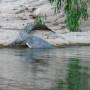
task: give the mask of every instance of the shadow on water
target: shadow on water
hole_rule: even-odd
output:
[[[66,79],[64,80],[58,80],[54,83],[56,84],[52,86],[54,87],[52,87],[48,90],[90,90],[90,84],[89,86],[90,82],[90,76],[88,70],[89,70],[88,66],[86,67],[82,67],[82,65],[80,63],[81,60],[78,58],[71,58],[70,57],[69,62],[67,66],[67,72]]]

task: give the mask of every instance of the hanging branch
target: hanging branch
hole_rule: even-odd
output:
[[[80,23],[82,19],[87,20],[88,18],[87,8],[89,8],[87,6],[88,0],[50,0],[48,1],[52,4],[50,5],[53,5],[55,9],[55,13],[59,12],[61,8],[61,6],[64,6],[64,10],[66,15],[66,21],[67,27],[70,29],[68,30],[75,32],[73,31],[78,31],[80,24]]]

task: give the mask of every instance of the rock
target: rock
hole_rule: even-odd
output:
[[[23,41],[21,37],[21,32],[20,32],[16,30],[15,31],[9,30],[0,30],[0,45],[4,46],[8,46],[16,44],[23,42],[24,38]]]
[[[0,30],[0,38],[1,36],[0,41],[0,45],[3,46],[11,46],[22,45],[26,45],[31,48],[51,48],[54,46],[50,44],[46,41],[38,37],[34,36],[30,36],[28,33],[24,32],[17,31],[13,30],[15,31],[8,30],[4,31],[6,30]]]
[[[35,36],[31,36],[30,39],[29,37],[26,43],[27,46],[31,48],[53,48],[54,46],[45,40],[41,38]]]
[[[82,44],[90,44],[90,33],[88,32],[71,32],[69,33],[63,34],[63,37],[68,41],[70,42],[68,43],[72,45],[76,44],[76,45],[80,44],[84,45]]]
[[[43,5],[37,8],[33,13],[34,16],[51,16],[55,14],[54,10],[50,4],[49,3],[44,5]]]

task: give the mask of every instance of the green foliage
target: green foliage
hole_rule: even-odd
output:
[[[65,82],[62,80],[58,80],[54,83],[56,84],[52,86],[54,87],[52,87],[48,90],[64,90],[64,86]]]
[[[34,29],[44,29],[45,27],[45,23],[44,20],[45,22],[44,17],[38,16],[37,16],[35,20],[35,24]]]
[[[44,17],[38,16],[37,15],[35,22],[36,25],[44,25],[45,24],[44,19]]]
[[[33,29],[36,30],[34,29],[39,30],[50,30],[45,24],[45,17],[39,16],[37,16],[35,20],[35,25]]]
[[[87,9],[87,4],[88,0],[49,0],[52,6],[53,5],[55,9],[55,12],[59,12],[62,4],[62,8],[63,6],[65,11],[66,17],[67,25],[69,29],[69,30],[75,32],[73,31],[78,31],[79,26],[82,19],[87,20],[88,16]]]

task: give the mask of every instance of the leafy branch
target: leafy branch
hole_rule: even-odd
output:
[[[64,9],[66,16],[66,22],[67,26],[71,32],[72,30],[73,32],[78,31],[80,24],[80,23],[82,19],[87,20],[88,18],[88,14],[87,10],[88,6],[87,3],[88,5],[88,0],[49,0],[50,3],[52,3],[50,4],[54,6],[55,12],[56,13],[60,11],[61,7],[64,7]]]

